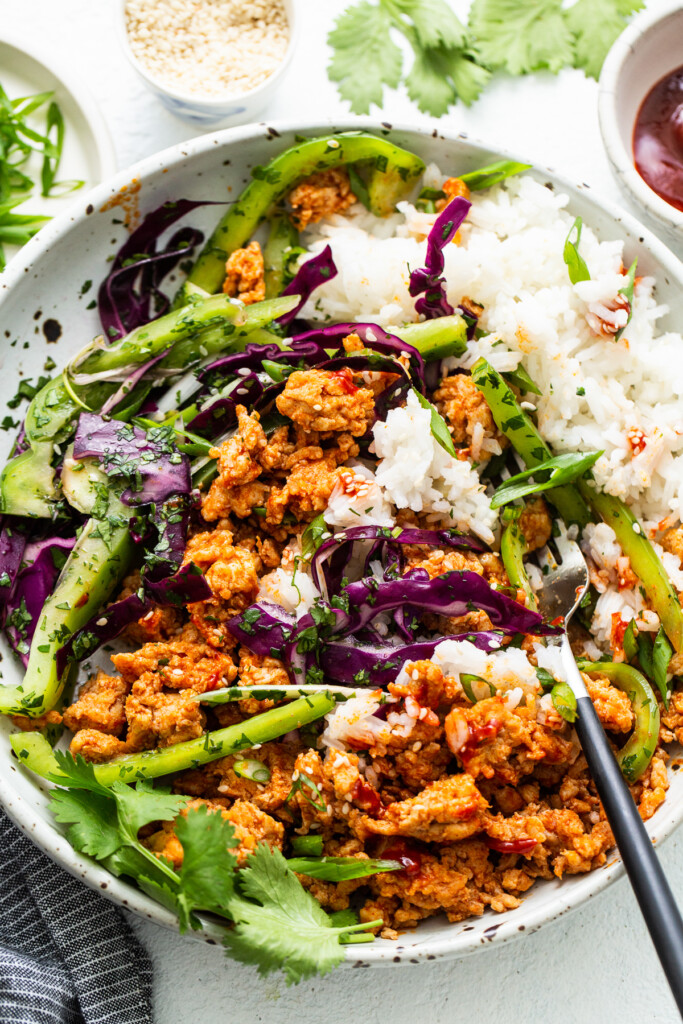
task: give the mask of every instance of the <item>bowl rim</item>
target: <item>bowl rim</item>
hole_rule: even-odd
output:
[[[34,261],[68,234],[73,224],[86,219],[88,207],[98,207],[134,178],[142,182],[159,170],[187,162],[219,146],[244,144],[261,135],[268,138],[289,133],[368,130],[381,134],[414,133],[481,149],[500,159],[520,160],[517,155],[455,130],[437,131],[403,122],[381,122],[371,117],[344,116],[337,119],[280,120],[220,129],[171,146],[140,161],[90,190],[83,198],[82,212],[67,210],[46,225],[10,262],[0,278],[0,312],[14,285],[26,277]],[[402,934],[400,944],[379,939],[369,947],[349,946],[346,950],[345,966],[389,966],[435,959],[461,957],[534,931],[573,910],[600,893],[625,873],[619,854],[613,851],[605,865],[585,875],[572,877],[569,893],[561,882],[550,900],[536,907],[523,902],[524,914],[515,918],[516,910],[506,912],[475,942],[455,925],[442,926],[437,933],[421,937],[419,931]],[[177,917],[129,883],[110,874],[96,862],[75,852],[52,822],[42,817],[33,802],[19,793],[0,790],[0,803],[11,818],[54,862],[115,903],[161,925],[178,931]],[[587,199],[646,248],[664,271],[683,284],[683,264],[656,236],[633,216],[608,200],[593,197],[589,185],[575,185],[550,168],[537,164],[532,170],[542,181],[545,176],[571,196],[587,194]],[[662,843],[683,821],[683,814],[664,804],[646,826],[654,843]],[[214,944],[220,940],[224,930],[209,918],[204,918],[205,930],[191,937]],[[18,764],[10,764],[11,771],[22,771]],[[36,780],[37,787],[45,789],[43,782]]]
[[[216,96],[210,96],[199,93],[187,92],[165,83],[149,72],[133,53],[126,25],[126,8],[128,0],[118,0],[116,18],[116,28],[122,50],[133,68],[150,88],[184,104],[202,109],[206,113],[221,113],[228,104],[240,101],[257,100],[265,92],[285,73],[292,59],[299,37],[300,20],[298,16],[298,0],[283,0],[289,29],[289,38],[285,54],[275,70],[259,85],[242,92],[226,92]]]
[[[643,209],[669,230],[683,228],[683,212],[672,206],[659,196],[645,181],[636,169],[631,149],[625,145],[617,124],[616,99],[626,63],[642,38],[659,27],[663,22],[677,14],[683,16],[683,9],[679,0],[667,0],[663,6],[641,11],[621,34],[609,50],[600,75],[598,93],[598,119],[603,142],[608,158],[626,187]]]

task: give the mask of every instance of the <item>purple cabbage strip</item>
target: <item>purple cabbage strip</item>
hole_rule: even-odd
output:
[[[142,589],[98,612],[80,629],[74,632],[56,654],[57,672],[61,675],[70,660],[79,661],[91,654],[104,644],[113,640],[129,625],[137,621],[151,610],[156,605],[179,607],[197,601],[205,600],[211,596],[211,590],[204,576],[191,563],[181,567],[174,575],[156,583],[145,580]]]
[[[31,641],[45,602],[53,591],[61,569],[55,565],[53,554],[56,549],[68,553],[75,545],[75,538],[66,538],[53,537],[44,540],[27,544],[23,553],[25,565],[18,574],[5,610],[4,627],[9,643],[22,660],[23,664],[27,665]]]
[[[367,682],[374,686],[383,687],[394,681],[402,666],[408,662],[431,658],[437,646],[448,640],[468,640],[478,648],[488,653],[501,648],[502,635],[493,631],[483,631],[476,633],[446,635],[426,641],[419,641],[401,645],[361,644],[354,640],[333,641],[325,644],[320,653],[319,664],[326,676],[338,684],[351,685],[357,682],[356,676],[360,673],[366,674]]]
[[[2,521],[2,528],[0,532],[0,610],[7,604],[19,572],[27,542],[26,536],[6,518]]]
[[[329,590],[336,590],[343,574],[344,569],[352,556],[354,543],[363,540],[374,540],[378,542],[378,548],[390,548],[403,545],[414,545],[445,546],[481,552],[487,551],[488,547],[478,538],[466,536],[454,530],[430,530],[414,528],[401,529],[397,534],[396,529],[376,526],[362,526],[350,528],[340,532],[322,543],[314,555],[311,565],[311,574],[316,587],[322,592],[326,583]],[[340,567],[337,560],[337,571],[328,578],[325,569],[325,564],[337,550],[348,548],[344,553],[343,563]],[[382,552],[374,549],[369,557],[381,556]]]
[[[409,355],[413,374],[418,384],[424,385],[425,364],[420,352],[413,346],[386,331],[378,325],[371,323],[346,322],[312,330],[293,337],[290,342],[290,349],[294,354],[302,351],[302,346],[308,346],[312,343],[318,347],[320,355],[315,363],[330,359],[329,349],[337,348],[336,355],[344,355],[342,340],[350,334],[356,334],[367,348],[382,354],[396,357]],[[306,357],[310,363],[315,362],[306,351]]]
[[[315,289],[337,276],[338,271],[333,258],[331,248],[328,244],[323,250],[301,265],[292,281],[282,292],[282,296],[295,295],[300,295],[300,301],[294,309],[278,318],[278,323],[283,326],[288,326],[297,316]]]
[[[348,599],[349,612],[335,608],[336,622],[333,633],[342,636],[355,633],[383,611],[389,611],[408,603],[420,608],[422,613],[429,612],[452,617],[463,616],[474,608],[485,611],[495,626],[511,633],[516,632],[537,635],[557,635],[562,630],[545,624],[540,614],[531,611],[500,591],[492,589],[483,577],[474,572],[456,570],[434,578],[409,578],[403,577],[396,580],[382,581],[367,579],[348,584],[341,593]],[[298,623],[299,630],[309,624],[305,615]]]
[[[451,242],[471,207],[471,203],[462,197],[457,197],[451,201],[437,217],[428,235],[425,267],[411,271],[409,289],[411,296],[421,296],[415,303],[416,311],[429,319],[454,314],[454,307],[448,302],[443,274],[445,264],[444,247]]]
[[[105,471],[115,473],[121,470],[132,473],[139,473],[142,483],[141,489],[137,491],[127,489],[122,496],[123,502],[133,505],[150,502],[159,503],[173,495],[190,493],[191,487],[189,460],[178,452],[161,433],[158,439],[149,436],[140,428],[112,420],[105,420],[97,414],[83,412],[80,417],[74,440],[74,458],[94,457],[102,460]]]
[[[132,391],[137,384],[151,368],[163,359],[170,350],[171,346],[169,346],[158,355],[139,366],[123,381],[119,387],[105,402],[100,411],[101,416],[105,416],[111,413]]]
[[[161,281],[181,260],[191,256],[195,247],[203,240],[203,233],[191,227],[183,227],[173,235],[164,250],[157,252],[157,240],[173,224],[188,213],[212,201],[181,200],[165,203],[148,214],[119,250],[108,274],[100,287],[98,295],[98,309],[105,339],[114,340],[168,311],[170,300],[160,289]]]
[[[503,593],[492,589],[482,576],[470,571],[454,571],[431,580],[424,570],[415,570],[408,575],[394,580],[365,579],[342,587],[336,607],[321,603],[329,618],[319,633],[315,616],[309,613],[297,619],[274,602],[259,602],[228,621],[227,628],[238,641],[257,654],[274,656],[284,660],[294,680],[304,681],[308,669],[329,643],[353,634],[357,643],[379,612],[402,608],[407,604],[419,609],[420,614],[430,612],[453,617],[461,616],[474,609],[484,610],[502,634],[556,635],[561,629],[545,624],[539,614],[530,611]]]

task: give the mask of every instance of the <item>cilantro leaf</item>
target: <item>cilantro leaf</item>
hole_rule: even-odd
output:
[[[89,793],[81,789],[69,790],[55,790],[51,795],[50,808],[59,822],[70,826],[66,831],[67,839],[76,850],[98,859],[102,859],[112,854],[121,846],[122,840],[117,825],[116,807],[114,801],[98,794]]]
[[[419,44],[426,49],[442,46],[462,50],[467,44],[467,34],[466,29],[450,6],[443,0],[394,0],[394,6],[400,11],[408,15],[413,23]]]
[[[590,279],[590,273],[585,261],[579,252],[579,248],[582,230],[582,217],[577,217],[569,231],[564,244],[563,258],[566,265],[571,283],[575,284]],[[575,242],[571,237],[575,233]]]
[[[176,835],[183,848],[183,861],[179,876],[179,892],[177,898],[177,906],[182,932],[192,923],[191,914],[194,909],[213,911],[223,915],[230,915],[230,902],[234,894],[234,870],[237,865],[237,858],[229,851],[239,845],[234,833],[234,826],[218,812],[210,813],[204,804],[179,817],[175,827]]]
[[[234,929],[225,936],[224,943],[231,956],[241,962],[255,965],[262,977],[281,968],[284,972],[289,985],[318,974],[325,975],[345,958],[338,937],[345,929],[332,927],[328,916],[318,903],[302,886],[280,852],[261,843],[238,875],[240,892],[231,899],[230,909],[236,924]]]
[[[524,4],[516,0],[474,0],[470,9],[469,24],[484,63],[494,68],[504,69],[514,76],[546,68],[555,73],[567,64],[572,65],[574,56],[571,33],[562,13],[562,0],[525,0]]]
[[[435,117],[442,116],[457,99],[454,87],[444,71],[444,61],[438,50],[425,51],[418,49],[415,53],[415,57],[410,71],[406,77],[405,83],[409,98],[416,103],[421,111]]]
[[[478,97],[487,84],[491,76],[491,72],[479,63],[475,52],[469,50],[461,52],[449,51],[449,72],[458,96],[466,106],[470,106]]]
[[[384,7],[375,5],[363,0],[355,6],[351,7],[338,18],[335,27],[328,36],[328,41],[333,50],[333,57],[328,69],[330,79],[338,83],[340,96],[349,102],[353,113],[369,113],[371,104],[382,105],[384,85],[394,88],[400,83],[402,64],[402,53],[390,37],[391,19]]]
[[[669,664],[673,656],[673,649],[661,625],[654,641],[652,651],[652,677],[662,697],[664,704],[668,709],[669,697],[667,674]]]
[[[642,8],[643,2],[627,0],[579,0],[565,12],[567,24],[574,37],[574,46],[575,52],[574,65],[584,70],[587,76],[598,79],[607,53],[617,37],[626,26],[628,17],[635,11]]]
[[[140,828],[153,821],[166,821],[174,819],[188,802],[188,797],[171,795],[168,789],[154,787],[152,780],[140,780],[134,788],[122,782],[115,782],[110,788],[117,805],[119,825],[124,836],[131,841],[136,841]]]

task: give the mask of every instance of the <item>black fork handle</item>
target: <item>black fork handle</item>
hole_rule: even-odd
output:
[[[590,697],[582,696],[577,699],[576,731],[635,894],[680,1013],[683,1018],[683,920],[651,841],[601,725]]]

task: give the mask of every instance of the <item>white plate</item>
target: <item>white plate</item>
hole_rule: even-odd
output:
[[[234,197],[250,176],[250,167],[261,165],[293,142],[297,132],[312,135],[362,126],[386,135],[451,173],[463,172],[509,155],[466,140],[454,133],[435,134],[379,124],[369,119],[350,119],[341,124],[276,123],[271,129],[263,125],[231,129],[172,147],[97,187],[66,215],[53,222],[25,247],[0,282],[0,323],[7,336],[20,342],[5,349],[0,384],[0,402],[13,395],[19,373],[35,374],[48,354],[62,365],[100,330],[96,315],[85,308],[93,292],[78,297],[85,278],[99,282],[107,272],[107,258],[123,240],[122,227],[112,224],[112,212],[102,211],[103,204],[134,178],[141,183],[140,202],[144,211],[171,199],[225,199]],[[448,924],[444,917],[430,919],[394,942],[379,940],[370,945],[348,947],[348,963],[387,965],[447,957],[460,957],[532,931],[583,903],[621,875],[623,869],[617,855],[612,853],[603,867],[589,874],[536,883],[518,909],[499,915],[492,912],[457,924]],[[47,809],[46,786],[11,760],[7,738],[12,726],[5,719],[0,727],[0,800],[16,823],[59,864],[118,903],[170,928],[177,928],[175,916],[124,881],[116,879],[92,861],[74,852],[55,826]],[[672,310],[662,321],[662,330],[679,328],[683,322],[683,266],[657,239],[630,216],[592,197],[586,186],[575,187],[542,168],[530,173],[570,196],[570,212],[581,217],[604,239],[625,238],[627,262],[638,256],[640,272],[657,276],[659,297]],[[683,772],[672,773],[668,798],[647,826],[656,842],[666,838],[683,819]],[[39,327],[46,317],[58,321],[62,331],[58,344],[46,344]],[[193,212],[190,222],[210,231],[217,217],[215,206]],[[7,683],[19,682],[19,672],[7,656],[1,667]],[[220,929],[210,923],[201,937],[214,941],[221,936]],[[12,439],[4,434],[0,439],[0,461],[6,456]],[[30,359],[21,346],[32,339]]]
[[[0,82],[10,99],[52,90],[64,116],[65,126],[64,144],[57,180],[82,180],[85,184],[77,191],[47,198],[41,196],[39,188],[13,212],[57,216],[95,185],[114,174],[118,168],[114,148],[103,118],[86,85],[64,68],[55,67],[52,57],[4,33],[0,43]],[[41,157],[34,153],[24,169],[35,182],[40,182]],[[29,118],[30,127],[44,133],[47,104]],[[19,250],[14,246],[5,246],[8,259]]]

